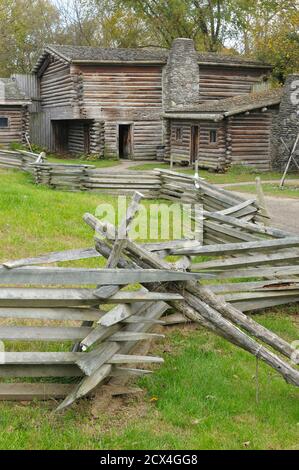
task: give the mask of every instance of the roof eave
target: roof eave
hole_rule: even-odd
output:
[[[224,115],[220,113],[214,113],[216,114],[208,113],[197,113],[178,112],[174,113],[165,113],[161,116],[166,119],[171,119],[202,120],[207,120],[216,122],[220,121],[224,119]]]
[[[99,65],[103,64],[108,65],[121,65],[125,64],[134,65],[165,65],[167,61],[157,60],[73,60],[70,62],[74,65],[78,64],[79,65]]]
[[[236,63],[232,62],[218,61],[220,62],[204,61],[199,61],[198,64],[201,65],[221,66],[236,67],[255,68],[257,68],[271,70],[273,69],[273,66],[268,64],[258,64],[260,63],[255,64],[243,62]]]
[[[254,110],[277,105],[281,103],[281,98],[277,98],[277,99],[270,102],[259,103],[257,104],[245,106],[239,108],[233,109],[235,110],[225,112],[223,116],[228,117],[235,115]]]

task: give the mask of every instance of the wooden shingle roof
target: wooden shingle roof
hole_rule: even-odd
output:
[[[52,55],[56,56],[68,63],[86,63],[90,64],[111,63],[139,63],[162,64],[166,64],[168,59],[169,53],[169,49],[153,48],[104,48],[84,46],[60,45],[48,45],[45,49],[34,68],[32,72],[37,72],[47,56]],[[198,53],[198,64],[214,64],[231,66],[256,67],[267,69],[272,67],[267,64],[240,56],[222,55],[214,53]]]
[[[170,109],[165,112],[164,117],[176,117],[189,116],[195,119],[203,119],[220,120],[226,117],[256,109],[272,106],[280,104],[283,90],[282,88],[275,89],[247,94],[238,95],[230,98],[218,100],[213,100],[194,106],[188,106],[186,107],[182,106]]]

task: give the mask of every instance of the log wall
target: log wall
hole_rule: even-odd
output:
[[[200,99],[202,102],[208,100],[228,98],[237,95],[251,92],[253,86],[261,81],[262,76],[268,73],[262,69],[252,69],[237,67],[217,67],[200,65]]]
[[[226,129],[224,121],[219,123],[204,121],[185,121],[175,120],[171,123],[170,138],[170,153],[174,162],[181,163],[190,163],[191,149],[191,128],[194,124],[199,126],[199,135],[198,156],[199,166],[202,168],[210,168],[216,170],[223,170],[226,166]],[[210,143],[210,130],[217,130],[217,143]],[[181,139],[176,141],[176,132],[179,127],[181,130]],[[169,159],[168,155],[165,159]]]
[[[157,66],[82,66],[72,68],[72,72],[80,74],[82,109],[82,115],[86,118],[90,118],[105,121],[104,132],[104,153],[108,156],[118,156],[118,124],[132,124],[132,159],[156,159],[156,147],[162,142],[162,126],[160,118],[162,111],[162,68]]]
[[[40,90],[41,104],[43,108],[49,107],[68,106],[72,106],[72,101],[76,98],[76,94],[73,81],[70,72],[70,66],[65,64],[57,59],[53,59],[43,74],[40,80]]]
[[[68,126],[68,149],[69,153],[76,155],[88,154],[90,149],[90,145],[87,145],[85,132],[90,132],[90,128],[89,124],[82,121],[69,121]]]
[[[0,106],[0,117],[8,118],[8,128],[0,128],[0,147],[8,148],[11,143],[14,142],[22,143],[24,140],[24,136],[27,129],[28,123],[28,117],[26,108],[10,106]]]
[[[230,142],[231,160],[232,164],[243,164],[254,167],[260,170],[269,170],[271,166],[270,144],[272,120],[273,113],[269,112],[253,112],[248,115],[244,114],[231,117],[228,123],[228,138]]]

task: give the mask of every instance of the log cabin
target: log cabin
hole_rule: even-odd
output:
[[[29,129],[29,117],[28,108],[30,101],[19,89],[15,81],[11,79],[4,78],[0,78],[0,148],[8,148],[13,143],[24,143],[26,133]]]
[[[38,106],[31,112],[31,131],[32,141],[47,149],[58,153],[79,155],[83,154],[139,160],[153,160],[163,157],[166,149],[165,158],[169,158],[170,148],[170,133],[171,119],[165,117],[166,112],[232,98],[239,95],[249,94],[257,88],[265,83],[271,72],[271,66],[238,56],[198,53],[195,49],[193,40],[180,38],[174,41],[170,50],[152,48],[140,49],[107,49],[88,47],[52,45],[46,47],[33,70],[33,76],[38,92],[30,95]],[[26,92],[28,80],[17,76],[18,83]],[[182,139],[191,142],[191,137],[182,129],[183,134]],[[223,129],[219,134],[219,140],[225,140]],[[198,139],[199,147],[204,143]]]
[[[264,91],[249,93],[215,101],[211,100],[196,106],[173,108],[165,112],[164,117],[167,123],[168,135],[166,152],[170,161],[188,165],[198,161],[199,167],[219,171],[225,171],[232,165],[245,165],[263,171],[270,170],[272,166],[272,157],[275,153],[276,143],[274,139],[274,128],[279,115],[279,110],[283,92],[282,88]]]

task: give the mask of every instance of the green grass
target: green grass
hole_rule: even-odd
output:
[[[255,182],[255,178],[260,175],[262,181],[277,180],[281,180],[281,173],[277,172],[263,172],[261,173],[247,167],[236,165],[229,169],[226,173],[216,173],[201,169],[199,171],[200,176],[204,178],[208,182],[218,184],[225,184],[241,182]],[[149,171],[158,168],[170,170],[169,164],[156,162],[157,163],[150,163],[132,167],[132,170],[144,170]],[[194,175],[194,169],[190,168],[185,168],[184,166],[174,165],[173,171],[187,174]],[[299,173],[293,173],[288,176],[289,179],[299,179]]]
[[[298,391],[287,384],[269,368],[261,363],[259,376],[260,388],[260,403],[255,402],[255,358],[202,329],[189,326],[178,329],[172,328],[166,330],[167,338],[156,344],[150,353],[163,355],[165,362],[152,376],[143,379],[139,382],[146,392],[140,398],[117,400],[104,404],[98,398],[94,401],[82,400],[62,415],[52,414],[57,403],[0,403],[0,449],[246,449],[298,449],[299,433]],[[29,176],[25,174],[0,170],[0,262],[7,259],[40,254],[48,251],[93,246],[93,233],[82,221],[82,215],[87,211],[92,213],[100,202],[110,202],[115,205],[115,198],[98,194],[56,192],[47,188],[33,185]],[[298,340],[298,308],[294,306],[283,310],[276,309],[266,315],[259,316],[258,320],[289,340]],[[89,260],[82,263],[87,266],[96,266],[104,263],[100,260]]]
[[[265,194],[285,198],[299,198],[299,185],[292,185],[289,183],[286,184],[283,189],[280,189],[278,184],[271,184],[263,183],[263,190]],[[248,193],[252,193],[256,194],[256,190],[255,186],[249,185],[238,186],[227,187],[224,189],[235,191]]]
[[[119,160],[105,159],[101,160],[101,159],[90,160],[86,159],[82,159],[78,158],[79,159],[60,158],[56,156],[52,156],[50,155],[46,157],[48,162],[64,164],[74,164],[78,165],[80,164],[97,166],[95,167],[100,168],[104,168],[116,166],[119,164]]]

